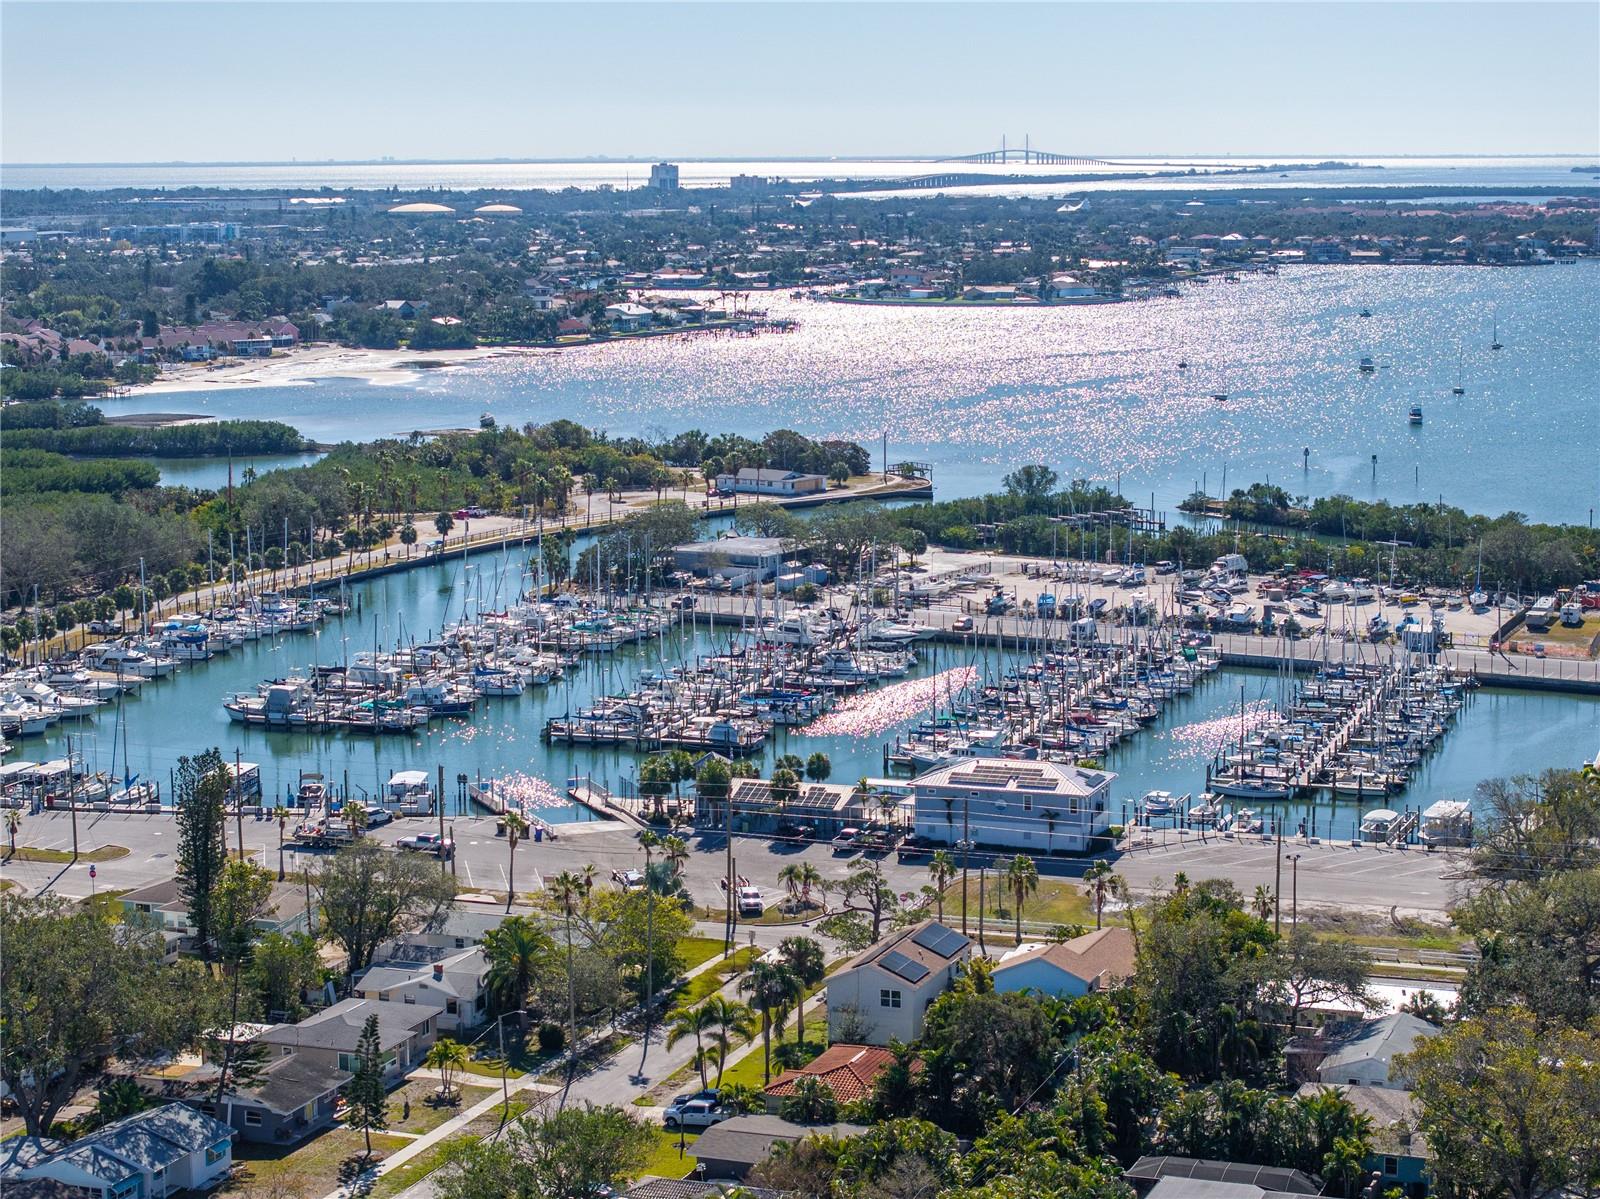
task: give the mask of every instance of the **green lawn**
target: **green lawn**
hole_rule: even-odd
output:
[[[334,1128],[290,1149],[239,1142],[234,1146],[235,1171],[218,1193],[247,1196],[276,1194],[318,1196],[327,1194],[365,1167],[363,1134],[343,1128]],[[409,1139],[374,1133],[372,1137],[373,1162],[411,1143]]]
[[[501,1110],[499,1105],[472,1122],[459,1134],[439,1143],[393,1170],[379,1177],[364,1199],[391,1199],[423,1179],[444,1165],[449,1154],[455,1147],[474,1142],[495,1131],[501,1123]],[[524,1100],[513,1097],[505,1113],[506,1120],[513,1120],[528,1110],[529,1104]]]
[[[763,1055],[759,1035],[753,1043],[754,1049],[744,1057],[724,1070],[722,1085],[740,1083],[760,1089],[766,1084],[763,1075]],[[822,1046],[827,1044],[828,1030],[826,1013],[813,1013],[808,1006],[804,1040]],[[792,1041],[794,1033],[792,1025],[784,1030],[783,1040]],[[771,1076],[776,1077],[783,1071],[774,1060]],[[775,1035],[772,1046],[775,1056],[779,1041]]]
[[[1022,915],[1025,924],[1080,924],[1092,929],[1095,923],[1093,904],[1082,887],[1072,882],[1051,880],[1041,882],[1037,892],[1024,901]],[[1007,932],[1012,922],[1012,897],[1002,881],[991,875],[982,889],[986,924],[992,924],[997,932]],[[961,883],[959,877],[946,891],[944,906],[945,922],[958,928],[961,912]],[[969,931],[978,918],[980,882],[976,872],[971,872],[968,881],[968,915]],[[1119,923],[1121,917],[1108,909],[1105,914],[1105,923]]]
[[[747,970],[751,962],[765,950],[758,947],[746,946],[733,953],[726,961],[689,979],[674,998],[675,1006],[694,1007],[722,989],[731,979]]]
[[[686,1149],[680,1157],[679,1133],[662,1129],[658,1131],[655,1149],[641,1176],[652,1175],[667,1178],[683,1178],[693,1171],[696,1161],[687,1151],[687,1147],[692,1147],[698,1139],[700,1133],[686,1131],[681,1135]]]
[[[681,939],[677,944],[678,950],[683,959],[686,972],[721,954],[724,946],[723,938],[693,936]]]

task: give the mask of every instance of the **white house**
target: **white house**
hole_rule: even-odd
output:
[[[182,1191],[201,1192],[221,1182],[232,1171],[232,1128],[181,1103],[170,1103],[118,1119],[66,1147],[52,1151],[45,1143],[25,1138],[7,1153],[0,1174],[5,1192],[27,1193],[27,1182],[39,1180],[72,1189],[74,1194],[102,1199],[154,1199]]]
[[[1062,943],[1024,944],[1004,954],[993,970],[993,981],[996,992],[1030,991],[1042,995],[1073,998],[1109,988],[1134,975],[1135,949],[1131,933],[1126,928],[1114,927],[1098,930]]]
[[[437,1022],[440,1030],[455,1030],[481,1023],[488,1005],[487,986],[488,964],[482,947],[471,947],[440,958],[423,953],[401,953],[374,966],[356,983],[356,992],[362,999],[420,1004],[444,1009]]]
[[[720,490],[748,494],[781,495],[787,496],[819,493],[827,489],[827,481],[824,475],[778,469],[746,467],[736,471],[717,475],[716,484]]]
[[[1093,297],[1097,294],[1094,287],[1084,283],[1071,274],[1059,274],[1051,278],[1049,288],[1051,296],[1056,299],[1067,299]]]
[[[970,758],[944,764],[919,776],[911,783],[916,833],[938,844],[953,845],[967,837],[978,845],[1037,853],[1082,853],[1092,848],[1090,840],[1106,835],[1110,824],[1110,790],[1115,774],[1060,763],[999,758]]]
[[[648,327],[652,323],[653,315],[651,309],[639,304],[625,302],[607,306],[604,310],[605,319],[613,328],[624,331],[634,331]]]
[[[872,1045],[888,1045],[892,1039],[910,1043],[920,1037],[927,1007],[952,984],[962,963],[971,957],[972,943],[966,936],[930,919],[898,931],[862,952],[828,978],[827,991],[830,1042],[858,1038]],[[864,1028],[854,1027],[858,1018]]]

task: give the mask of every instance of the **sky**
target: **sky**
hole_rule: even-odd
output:
[[[851,3],[280,3],[0,2],[0,162],[286,161],[292,159],[475,158],[935,156],[975,152],[1028,135],[1035,147],[1072,155],[1199,155],[1592,154],[1600,152],[1600,5],[1593,3]]]

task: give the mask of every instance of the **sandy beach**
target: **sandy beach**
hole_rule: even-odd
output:
[[[127,395],[140,395],[294,385],[330,378],[352,378],[377,383],[402,383],[415,378],[421,371],[443,369],[490,358],[519,356],[541,352],[533,349],[488,348],[428,351],[359,349],[337,346],[316,345],[281,353],[269,359],[226,360],[221,364],[189,363],[164,368],[156,382],[128,387]]]

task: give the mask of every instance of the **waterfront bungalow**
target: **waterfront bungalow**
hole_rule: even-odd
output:
[[[972,941],[930,918],[895,932],[858,954],[828,978],[826,990],[830,1041],[863,1024],[867,1031],[863,1039],[869,1044],[883,1046],[894,1040],[909,1043],[920,1037],[927,1007],[951,986],[962,964],[972,956]]]
[[[1095,297],[1097,292],[1094,287],[1083,283],[1074,276],[1067,274],[1058,274],[1051,278],[1048,285],[1048,297],[1059,300]]]
[[[650,308],[634,303],[626,302],[607,306],[604,310],[604,317],[613,329],[625,332],[637,331],[649,327],[653,318]]]
[[[980,846],[1034,853],[1081,853],[1090,850],[1094,839],[1105,836],[1110,826],[1110,788],[1116,774],[1053,762],[992,758],[970,758],[944,764],[917,777],[911,784],[916,832],[934,843],[953,846],[967,834]]]
[[[1411,1091],[1392,1087],[1362,1087],[1334,1086],[1336,1091],[1371,1122],[1370,1151],[1363,1165],[1367,1175],[1382,1175],[1381,1193],[1397,1186],[1413,1199],[1418,1199],[1427,1192],[1432,1152],[1423,1135],[1417,1131],[1419,1111]],[[1330,1088],[1314,1083],[1305,1083],[1298,1091],[1297,1098],[1313,1097]]]
[[[743,467],[736,472],[719,474],[716,479],[717,489],[743,494],[790,496],[821,493],[827,489],[826,476],[779,469]]]
[[[965,288],[962,298],[969,301],[996,302],[1011,302],[1017,299],[1018,289],[1011,285],[982,285]]]
[[[353,1073],[358,1060],[358,1045],[367,1017],[375,1015],[379,1018],[380,1047],[387,1081],[394,1084],[418,1065],[437,1038],[439,1018],[444,1014],[444,1007],[418,1003],[411,999],[394,1002],[351,997],[296,1024],[277,1024],[255,1038],[280,1057],[296,1055],[323,1069],[337,1069]]]
[[[1113,987],[1134,975],[1135,951],[1133,937],[1127,928],[1113,927],[1095,931],[1062,943],[1024,944],[1005,953],[992,971],[995,992],[1030,991],[1040,995],[1074,998]]]
[[[676,546],[673,551],[676,568],[701,577],[719,575],[738,586],[750,581],[764,582],[774,578],[779,571],[783,557],[783,539],[742,536],[734,536]]]
[[[831,1046],[810,1063],[795,1069],[788,1069],[772,1080],[763,1092],[769,1114],[778,1114],[785,1099],[794,1094],[797,1086],[804,1079],[814,1079],[827,1089],[839,1105],[866,1098],[872,1093],[878,1078],[895,1060],[893,1052],[887,1048],[839,1042]]]
[[[481,947],[471,947],[443,957],[436,957],[423,950],[413,953],[399,952],[369,969],[356,984],[356,994],[364,999],[428,1005],[444,1009],[437,1026],[443,1031],[455,1031],[481,1023],[488,1004],[487,984],[488,964]]]
[[[420,314],[426,313],[431,303],[427,300],[389,299],[381,302],[376,306],[376,310],[394,315],[403,320],[413,320]]]
[[[0,1173],[6,1195],[32,1193],[27,1185],[38,1180],[72,1188],[71,1194],[96,1199],[154,1199],[181,1191],[203,1191],[221,1182],[232,1169],[232,1131],[228,1126],[180,1103],[170,1103],[118,1119],[62,1149],[30,1138],[18,1138],[24,1143],[8,1148]]]

